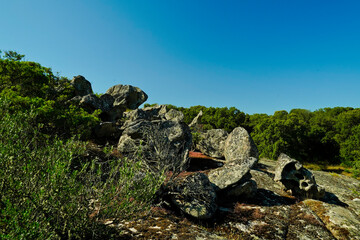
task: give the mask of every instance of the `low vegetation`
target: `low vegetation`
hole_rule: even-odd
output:
[[[13,52],[5,52],[4,59],[0,59],[0,221],[0,239],[107,239],[116,238],[119,233],[103,224],[107,219],[128,219],[148,211],[153,197],[163,180],[163,176],[154,174],[142,167],[141,154],[131,159],[120,158],[113,155],[111,149],[107,148],[102,152],[105,157],[101,158],[89,155],[84,139],[91,137],[91,128],[98,122],[97,113],[90,113],[66,102],[73,96],[73,90],[68,79],[52,75],[51,70],[36,63],[20,61],[23,56]]]

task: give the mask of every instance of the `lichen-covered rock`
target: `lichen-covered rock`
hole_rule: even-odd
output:
[[[301,163],[296,160],[291,158],[285,154],[281,154],[277,161],[277,166],[275,170],[275,175],[274,180],[282,183],[284,187],[284,190],[291,190],[292,194],[297,197],[301,199],[312,198],[316,199],[320,199],[324,197],[325,193],[325,189],[317,185],[314,176],[310,171],[303,167]]]
[[[208,156],[216,158],[223,158],[224,156],[224,152],[225,142],[228,136],[228,134],[225,130],[221,129],[212,129],[200,134],[200,139],[196,147],[198,149],[203,153]]]
[[[113,104],[115,106],[124,106],[129,109],[137,109],[140,105],[146,101],[148,97],[146,93],[141,90],[140,88],[129,85],[124,85],[118,84],[108,89],[106,93],[112,96],[115,100]]]
[[[257,159],[259,158],[258,150],[251,137],[247,131],[243,128],[241,127],[237,127],[230,133],[225,142],[224,153],[226,161],[237,161],[241,162],[241,161],[250,157],[253,157]]]
[[[75,76],[70,83],[72,84],[75,89],[75,94],[78,96],[84,96],[93,93],[91,85],[91,83],[82,76],[80,75],[76,76]]]
[[[210,171],[208,175],[210,182],[214,184],[216,190],[221,193],[221,195],[229,197],[232,196],[237,197],[242,196],[246,198],[252,198],[255,192],[256,192],[257,186],[255,182],[251,180],[250,168],[258,161],[254,158],[248,158],[247,160],[240,163],[235,161],[227,163],[224,166]]]
[[[169,195],[172,203],[174,205],[187,214],[198,219],[208,219],[212,217],[215,213],[218,207],[216,203],[216,193],[213,187],[208,178],[205,174],[198,172],[194,173],[185,177],[178,177],[170,182],[167,186],[165,193],[165,195]]]
[[[360,226],[360,222],[359,217],[350,210],[342,206],[336,205],[331,204],[311,199],[308,199],[303,202],[320,218],[329,230],[337,239],[360,239],[360,231],[359,233]]]
[[[124,126],[131,124],[136,121],[141,120],[153,121],[156,120],[166,120],[165,115],[167,113],[167,109],[165,105],[158,105],[160,106],[152,107],[148,107],[141,109],[137,109],[133,111],[127,112],[125,114],[126,119],[127,117],[127,121],[125,122]]]
[[[185,123],[177,121],[167,120],[165,116],[166,112],[166,108],[160,107],[154,107],[156,108],[138,109],[127,114],[128,119],[123,126],[123,135],[128,135],[125,137],[121,137],[118,144],[118,150],[125,153],[132,154],[132,150],[127,149],[123,147],[130,143],[130,138],[133,140],[131,144],[137,145],[137,149],[141,149],[141,153],[142,157],[150,166],[153,169],[161,170],[163,168],[179,171],[186,167],[188,162],[188,155],[192,142],[192,136],[189,128]]]
[[[117,148],[120,152],[125,153],[133,153],[139,150],[139,144],[136,140],[132,139],[129,135],[125,134],[124,134],[120,137],[119,142]]]
[[[181,112],[174,109],[172,109],[167,112],[166,112],[165,116],[166,120],[176,121],[181,122],[184,120],[184,114]]]

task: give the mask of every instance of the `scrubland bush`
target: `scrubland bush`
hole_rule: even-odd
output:
[[[0,97],[0,225],[0,239],[110,239],[116,235],[102,224],[102,220],[117,218],[124,219],[133,217],[137,213],[146,211],[149,207],[152,199],[162,180],[162,176],[158,176],[144,171],[140,161],[130,162],[130,160],[113,158],[105,162],[93,160],[89,162],[82,162],[81,157],[85,152],[85,143],[78,141],[74,137],[68,140],[61,140],[55,136],[44,135],[40,130],[42,125],[37,125],[37,113],[31,109],[27,111],[8,111],[12,103]]]

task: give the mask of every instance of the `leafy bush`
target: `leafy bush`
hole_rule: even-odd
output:
[[[50,68],[43,67],[38,63],[26,61],[20,61],[23,56],[9,50],[2,59],[0,55],[0,97],[5,97],[11,101],[9,108],[13,111],[20,111],[29,110],[31,105],[37,114],[36,122],[43,124],[41,131],[47,133],[55,133],[63,137],[68,138],[74,135],[80,134],[83,139],[89,139],[92,128],[99,123],[100,109],[90,114],[80,107],[71,104],[69,100],[75,96],[75,91],[69,80],[63,77],[59,77],[53,74]]]
[[[143,170],[141,162],[131,162],[125,159],[118,159],[114,158],[104,162],[93,160],[89,162],[83,162],[81,157],[86,152],[85,143],[78,141],[74,138],[64,141],[54,136],[50,138],[39,131],[43,126],[36,123],[38,115],[31,105],[30,110],[22,112],[10,110],[11,102],[0,97],[0,231],[0,239],[110,239],[112,231],[104,226],[101,221],[110,218],[129,218],[140,212],[147,210],[155,192],[163,180],[162,176],[155,175]]]

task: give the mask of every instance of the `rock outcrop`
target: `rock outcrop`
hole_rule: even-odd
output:
[[[166,106],[159,106],[152,108],[138,109],[127,114],[127,120],[122,127],[123,133],[118,144],[118,150],[126,155],[131,155],[141,148],[141,152],[142,158],[146,160],[152,169],[160,169],[165,167],[167,170],[180,171],[184,169],[188,162],[188,155],[192,142],[192,136],[189,127],[181,121],[181,114],[172,113],[167,115]],[[174,118],[169,116],[178,116]]]
[[[91,85],[91,83],[82,76],[80,75],[76,76],[75,75],[70,83],[72,84],[75,89],[75,95],[80,96],[84,96],[90,94],[94,93],[93,92]]]
[[[181,210],[183,212],[195,218],[200,219],[208,219],[212,218],[216,211],[218,207],[216,201],[216,195],[215,190],[213,186],[206,175],[202,173],[198,172],[185,176],[180,175],[176,178],[170,181],[170,183],[166,184],[166,187],[164,191],[165,195],[164,197],[169,196],[171,203]]]
[[[225,130],[221,129],[212,129],[200,134],[200,139],[196,147],[198,149],[203,153],[211,157],[218,158],[224,158],[224,152],[225,142],[228,136],[228,134]]]
[[[277,167],[276,167],[274,180],[282,183],[285,191],[290,190],[293,195],[301,199],[305,199],[310,198],[319,199],[323,198],[325,194],[325,190],[321,187],[316,184],[315,177],[310,171],[303,167],[301,163],[296,160],[291,158],[285,154],[282,153],[279,157],[277,161]]]
[[[74,87],[76,96],[69,101],[76,104],[77,104],[89,112],[92,112],[98,109],[102,111],[100,118],[105,122],[115,122],[122,118],[124,112],[128,109],[135,109],[148,99],[148,97],[146,93],[141,90],[140,88],[129,85],[116,85],[108,89],[107,93],[103,94],[99,97],[93,93],[91,83],[82,76],[78,76],[74,77],[71,83]]]
[[[254,158],[258,159],[259,156],[257,148],[248,132],[243,128],[241,127],[237,127],[231,132],[225,142],[224,151],[224,153],[226,161],[238,161],[240,162],[250,157],[254,157]]]
[[[246,239],[273,239],[277,240],[310,239],[360,239],[360,181],[339,174],[307,170],[296,160],[282,154],[277,161],[262,159],[258,162],[258,151],[248,132],[242,127],[235,128],[228,136],[223,130],[212,130],[201,134],[202,139],[197,146],[206,155],[193,153],[193,157],[201,159],[194,168],[188,168],[188,155],[192,142],[191,130],[183,121],[185,115],[175,110],[167,110],[166,106],[160,106],[123,112],[127,109],[135,109],[146,100],[147,95],[136,87],[120,85],[115,86],[105,94],[99,97],[93,94],[91,86],[83,76],[77,76],[72,80],[77,96],[71,100],[89,111],[101,109],[103,122],[93,130],[98,138],[119,139],[117,147],[121,155],[135,157],[139,154],[148,167],[154,171],[169,170],[169,177],[158,193],[162,199],[160,203],[164,202],[188,216],[210,223],[215,220],[215,228],[195,225],[200,221],[181,220],[179,216],[165,214],[160,217],[146,216],[149,221],[141,222],[145,219],[116,223],[110,219],[111,224],[134,237],[149,239],[153,238],[164,239],[177,238],[218,239],[235,238]],[[192,126],[199,126],[200,113]],[[225,157],[225,160],[216,159]]]
[[[123,85],[119,84],[112,87],[108,89],[106,93],[112,96],[115,100],[113,104],[115,106],[119,106],[130,109],[137,109],[140,105],[146,101],[148,97],[146,93],[141,90],[140,88],[129,85]]]
[[[235,161],[227,163],[223,166],[219,168],[210,171],[208,175],[210,182],[214,184],[215,188],[220,195],[225,198],[232,197],[237,197],[241,196],[246,199],[253,197],[256,191],[257,187],[256,183],[251,179],[250,169],[254,166],[258,160],[252,157],[240,162]]]

